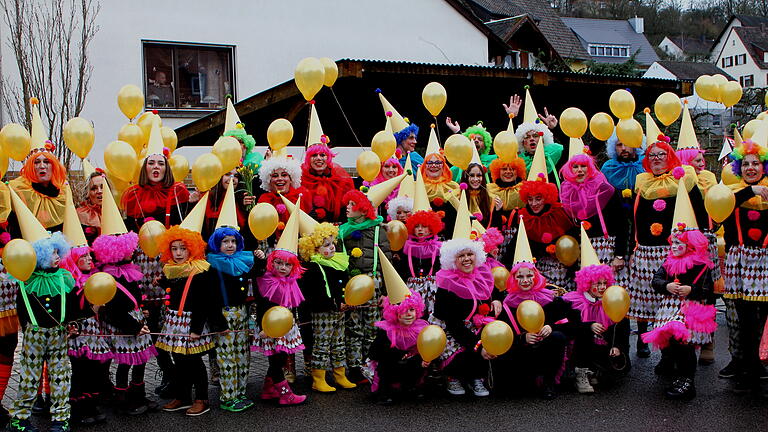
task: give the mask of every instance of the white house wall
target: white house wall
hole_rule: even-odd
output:
[[[761,69],[756,65],[747,48],[738,36],[735,31],[731,30],[722,46],[722,50],[718,53],[716,52],[717,57],[715,63],[719,67],[724,71],[738,81],[741,76],[754,75],[754,80],[753,87],[766,87],[766,71]],[[723,67],[722,63],[722,59],[726,57],[734,57],[742,54],[746,54],[746,63],[737,66]]]

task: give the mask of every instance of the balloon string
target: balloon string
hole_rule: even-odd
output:
[[[441,139],[440,137],[439,128],[437,118],[436,116],[433,116],[435,127],[436,136],[439,143],[443,141]]]
[[[330,90],[343,116],[353,136],[360,147],[363,147],[352,126],[346,114],[341,105],[339,100],[335,94],[335,92],[331,86]]]

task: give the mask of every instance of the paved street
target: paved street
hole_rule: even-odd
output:
[[[664,399],[661,393],[663,381],[657,379],[652,370],[659,357],[655,354],[649,359],[633,359],[633,370],[621,386],[589,396],[580,396],[570,389],[564,390],[556,400],[548,402],[533,398],[476,400],[470,397],[455,399],[439,394],[421,403],[411,402],[390,407],[376,405],[367,399],[367,389],[357,389],[330,395],[312,393],[306,380],[300,377],[295,387],[299,392],[309,394],[308,402],[303,406],[284,408],[259,402],[254,409],[240,414],[225,413],[216,407],[210,413],[198,418],[189,418],[179,413],[154,413],[136,418],[121,416],[108,418],[108,423],[93,427],[76,429],[96,432],[133,431],[228,431],[251,430],[282,431],[334,430],[396,431],[401,430],[436,431],[521,430],[526,431],[695,431],[768,431],[766,402],[734,395],[730,392],[729,381],[717,379],[717,373],[728,361],[726,334],[723,313],[718,313],[719,327],[717,334],[717,359],[714,365],[700,368],[697,378],[698,397],[691,403],[672,402]],[[266,366],[263,356],[254,353],[249,393],[254,397],[258,396]],[[148,388],[154,388],[155,368],[153,362],[147,372]],[[217,400],[218,388],[211,386],[211,400]],[[15,382],[4,402],[7,406],[15,388]],[[41,426],[45,420],[37,419]]]

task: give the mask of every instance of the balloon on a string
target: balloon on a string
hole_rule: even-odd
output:
[[[282,306],[273,306],[265,313],[262,319],[261,324],[262,331],[270,338],[279,338],[286,335],[294,325],[293,315],[290,310]]]
[[[543,327],[545,321],[545,317],[543,309],[540,304],[532,300],[525,300],[519,304],[516,313],[516,317],[520,325],[529,333],[538,333]]]
[[[463,170],[466,170],[472,158],[472,150],[474,145],[470,142],[468,138],[462,134],[456,134],[449,136],[445,143],[445,156],[451,164],[458,167]]]
[[[619,141],[629,147],[638,148],[642,147],[643,131],[642,127],[638,121],[632,118],[621,119],[616,126],[616,134]]]
[[[587,118],[583,111],[578,108],[573,107],[569,107],[562,112],[560,116],[559,123],[562,131],[571,138],[581,138],[587,130],[588,124]]]
[[[495,320],[485,325],[481,333],[481,337],[482,345],[486,352],[492,355],[498,356],[504,354],[511,348],[514,338],[514,334],[511,328],[505,321]]]
[[[375,152],[382,163],[392,157],[396,150],[397,142],[392,132],[383,130],[376,133],[372,139],[371,146],[371,151]]]
[[[321,61],[313,57],[308,57],[301,60],[297,65],[294,72],[295,83],[302,94],[306,101],[312,100],[317,93],[321,90],[325,82],[325,67]]]
[[[161,236],[166,232],[165,226],[160,222],[156,220],[152,220],[144,223],[141,227],[138,234],[139,240],[139,245],[142,250],[148,257],[153,258],[157,257],[160,252],[159,248]]]
[[[294,131],[292,124],[287,119],[280,118],[271,122],[267,130],[267,140],[271,149],[277,151],[287,146],[293,137]]]
[[[136,117],[144,107],[145,100],[144,95],[140,88],[138,86],[131,84],[126,84],[119,91],[117,97],[118,106],[122,113],[130,120]]]
[[[748,121],[744,127],[742,131],[742,135],[743,139],[748,140],[746,139],[751,139],[754,134],[757,130],[762,124],[762,120],[754,119]]]
[[[506,285],[508,280],[510,276],[510,272],[505,267],[501,266],[496,267],[492,268],[492,272],[494,279],[494,285],[498,291],[502,292],[506,291]]]
[[[374,294],[374,282],[372,278],[366,274],[360,274],[353,277],[348,281],[344,290],[344,303],[351,306],[359,306],[371,300]]]
[[[75,117],[67,121],[63,129],[63,138],[66,145],[72,152],[82,159],[86,157],[92,148],[95,140],[94,130],[91,122],[81,117]]]
[[[8,156],[5,152],[5,151],[0,148],[0,178],[2,178],[6,173],[8,168],[9,160]]]
[[[324,68],[324,85],[327,87],[332,87],[337,79],[338,77],[338,66],[334,61],[327,57],[324,57],[319,59],[322,64]]]
[[[104,160],[107,170],[115,177],[126,182],[132,181],[135,177],[138,166],[138,158],[135,151],[130,144],[120,141],[114,141],[108,144],[104,152]]]
[[[168,148],[170,153],[173,153],[177,147],[178,139],[176,132],[172,129],[163,125],[160,129],[161,135],[163,142],[164,147]]]
[[[362,151],[359,155],[356,161],[356,167],[359,175],[366,181],[373,181],[379,173],[381,166],[381,162],[378,155],[372,151]]]
[[[230,171],[239,165],[242,158],[242,149],[240,143],[236,138],[229,136],[222,136],[213,144],[212,153],[220,160],[222,167],[222,173]]]
[[[118,133],[118,140],[128,143],[133,148],[137,155],[139,155],[145,144],[145,138],[142,129],[136,124],[130,123],[123,125]]]
[[[739,102],[742,97],[743,93],[743,89],[739,82],[735,81],[728,81],[725,83],[720,85],[720,96],[721,102],[727,107],[731,107],[735,105]]]
[[[695,93],[700,97],[705,100],[714,102],[718,102],[719,96],[719,85],[713,77],[709,75],[701,75],[695,80],[694,87]]]
[[[631,119],[635,110],[635,102],[634,98],[630,92],[624,89],[619,89],[612,93],[609,99],[609,106],[612,113],[620,119]]]
[[[514,159],[518,157],[518,142],[514,132],[505,130],[498,133],[493,141],[493,148],[496,155],[505,163],[511,163]]]
[[[444,351],[447,343],[447,339],[444,330],[440,327],[436,325],[427,325],[420,332],[417,339],[417,349],[423,361],[430,362],[438,358]]]
[[[422,101],[426,109],[436,118],[445,106],[447,101],[447,95],[446,90],[443,85],[437,82],[431,82],[425,86],[422,92]]]
[[[735,208],[736,200],[734,193],[729,187],[721,183],[712,186],[707,192],[705,198],[705,207],[710,217],[717,223],[721,223],[728,218]]]
[[[2,127],[0,131],[0,142],[5,153],[14,160],[23,161],[29,153],[31,145],[31,137],[29,132],[26,128],[19,124],[13,123],[9,123]]]
[[[159,127],[162,127],[162,120],[159,115],[152,112],[144,112],[138,119],[136,123],[141,129],[144,136],[143,143],[148,143],[149,139],[150,132],[153,124],[157,123]]]
[[[264,240],[273,234],[276,229],[279,222],[279,216],[275,207],[268,203],[257,203],[251,210],[249,214],[248,221],[249,226],[255,238],[259,240]]]
[[[613,119],[608,113],[600,112],[592,116],[590,120],[589,127],[590,133],[597,139],[603,141],[607,141],[613,133],[614,129],[614,124]]]
[[[170,157],[169,162],[172,173],[175,181],[183,183],[185,179],[189,173],[189,163],[186,157],[182,155],[175,154]]]
[[[104,272],[97,272],[88,277],[84,286],[84,294],[86,299],[93,305],[104,305],[113,299],[116,293],[116,282],[114,278],[111,274]]]
[[[671,92],[665,92],[658,97],[654,105],[654,113],[659,121],[666,126],[668,126],[678,119],[682,110],[682,105],[678,96]]]
[[[398,251],[402,249],[406,240],[408,236],[408,231],[404,223],[398,220],[393,220],[387,223],[387,227],[386,234],[390,244],[390,249],[393,251]]]
[[[603,308],[606,314],[613,322],[618,323],[625,318],[630,306],[630,298],[626,290],[622,286],[614,285],[605,290],[602,300]]]
[[[578,259],[580,255],[580,249],[579,244],[574,237],[567,235],[563,235],[556,241],[556,257],[561,263],[567,267],[572,266]]]
[[[21,281],[25,281],[29,279],[36,267],[36,254],[31,244],[26,240],[17,238],[9,241],[3,249],[2,256],[3,264],[8,274]]]
[[[207,191],[214,187],[219,181],[224,172],[220,159],[215,154],[207,153],[198,157],[193,164],[192,169],[192,179],[194,183],[201,192]]]

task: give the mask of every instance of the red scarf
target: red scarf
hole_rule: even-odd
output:
[[[536,242],[543,243],[550,243],[554,242],[568,231],[573,225],[573,221],[566,213],[560,203],[553,203],[549,209],[537,215],[532,214],[528,208],[520,209],[519,213],[523,216],[525,226],[529,239]],[[551,240],[544,241],[543,236],[547,233],[551,235]]]
[[[314,208],[316,211],[322,209],[323,217],[318,213],[318,217],[322,220],[327,220],[336,221],[340,219],[341,213],[344,208],[341,201],[345,193],[355,188],[351,178],[347,172],[337,164],[333,163],[332,166],[326,169],[326,174],[322,175],[316,175],[313,171],[308,168],[306,164],[302,165],[302,176],[301,181],[302,185],[312,196],[311,200],[306,196],[302,198],[302,201],[307,201],[310,205],[310,209]]]
[[[142,186],[138,185],[134,185],[125,190],[122,201],[128,217],[139,218],[143,218],[158,214],[166,214],[166,208],[172,208],[176,205],[185,203],[189,201],[189,192],[182,183],[176,182],[171,187],[167,188],[160,184]],[[164,223],[164,219],[159,222]]]
[[[276,192],[266,192],[260,196],[258,200],[259,203],[264,202],[271,204],[278,210],[280,222],[287,223],[290,213],[285,207],[281,198]],[[312,209],[312,202],[311,195],[304,186],[297,188],[290,188],[288,192],[282,195],[285,197],[291,202],[295,204],[300,194],[302,195],[301,205],[301,209],[308,213],[310,213]]]

